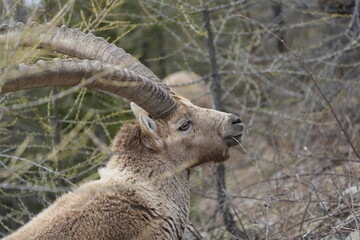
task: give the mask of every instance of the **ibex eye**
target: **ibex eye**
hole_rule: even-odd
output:
[[[191,121],[187,121],[183,123],[179,128],[180,131],[185,131],[189,129],[191,125]]]

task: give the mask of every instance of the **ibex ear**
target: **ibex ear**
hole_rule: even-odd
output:
[[[146,111],[144,110],[136,104],[132,102],[130,104],[131,109],[133,112],[136,118],[139,119],[139,115],[142,114],[146,114]]]
[[[158,150],[162,148],[163,146],[163,142],[159,136],[158,129],[156,123],[146,114],[140,113],[139,118],[139,122],[141,129],[144,134],[142,139],[144,144],[149,148],[154,150]]]
[[[148,136],[153,137],[157,136],[157,127],[155,122],[148,116],[147,112],[137,105],[135,103],[131,102],[130,106],[138,121],[140,125],[143,132],[146,133],[147,133]]]
[[[146,114],[140,113],[139,118],[139,122],[142,130],[149,135],[153,137],[157,136],[157,127],[155,122],[148,116]]]
[[[163,144],[163,143],[159,135],[157,126],[154,120],[150,117],[149,117],[147,112],[140,107],[134,103],[132,102],[130,105],[132,110],[134,113],[138,121],[142,131],[144,133],[143,140],[144,144],[149,148],[154,150],[158,150],[162,148]]]

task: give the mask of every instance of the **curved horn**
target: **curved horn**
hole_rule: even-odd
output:
[[[75,86],[82,83],[83,79],[90,78],[90,81],[83,83],[85,87],[99,89],[119,95],[126,98],[140,106],[155,118],[165,118],[175,111],[178,106],[177,101],[173,98],[157,84],[127,69],[123,69],[119,66],[95,60],[77,60],[67,59],[65,60],[55,59],[52,61],[38,61],[35,65],[20,64],[17,69],[2,73],[2,81],[0,93],[11,92],[21,90],[52,86]]]
[[[150,70],[133,57],[120,48],[113,44],[108,43],[104,38],[97,37],[90,33],[86,34],[77,29],[70,29],[65,26],[60,28],[51,26],[50,24],[42,25],[34,22],[27,27],[22,23],[18,23],[12,28],[7,25],[0,26],[0,43],[14,39],[18,45],[27,46],[35,46],[65,54],[79,58],[93,60],[97,60],[117,65],[124,69],[126,68],[135,73],[155,82],[161,83],[161,80]],[[170,89],[164,84],[159,86],[170,93]]]

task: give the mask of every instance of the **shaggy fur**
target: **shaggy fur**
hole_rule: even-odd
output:
[[[76,190],[61,197],[55,203],[13,234],[5,238],[5,240],[35,240],[82,239],[110,240],[119,239],[123,240],[132,239],[161,240],[181,240],[187,222],[189,210],[189,194],[188,181],[190,168],[206,161],[221,161],[226,159],[228,147],[223,140],[223,134],[243,132],[243,128],[234,127],[231,123],[231,115],[197,107],[187,101],[179,99],[181,105],[177,113],[167,120],[154,120],[158,131],[153,135],[149,135],[145,130],[146,126],[140,124],[124,126],[113,142],[112,150],[117,153],[108,163],[105,168],[99,170],[101,179],[82,185]],[[192,120],[193,126],[188,132],[178,132],[178,123],[185,117]]]

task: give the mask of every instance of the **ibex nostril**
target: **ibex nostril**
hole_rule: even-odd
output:
[[[238,118],[236,118],[232,120],[232,124],[238,124],[242,123],[241,119],[237,117]]]

